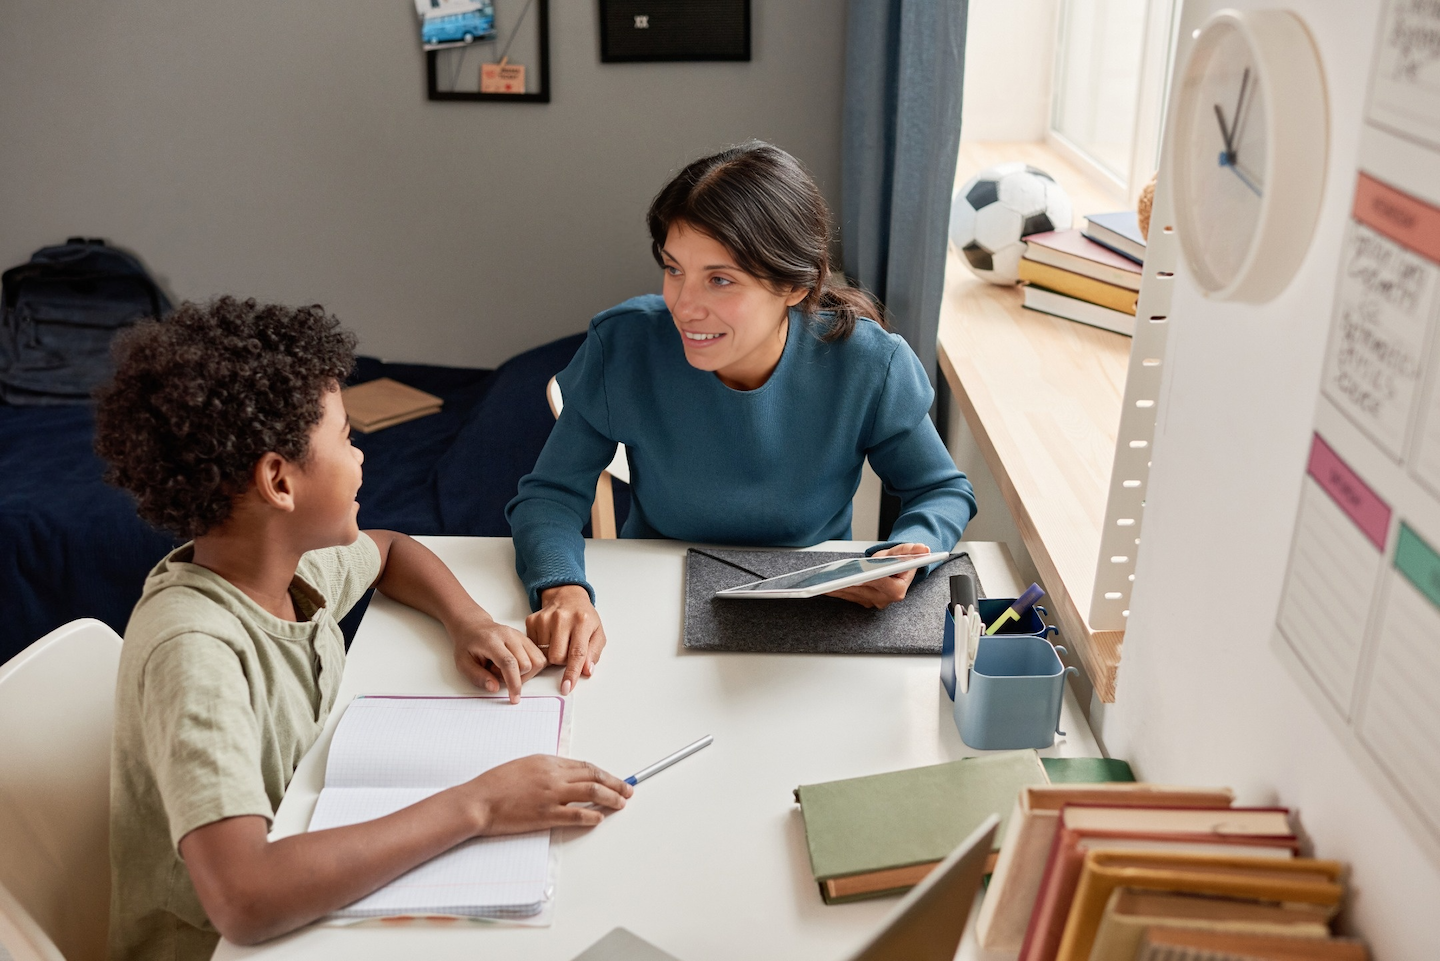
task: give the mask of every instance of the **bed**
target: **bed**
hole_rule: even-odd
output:
[[[96,617],[122,633],[148,571],[176,542],[139,520],[127,495],[103,483],[103,464],[92,451],[93,413],[89,407],[17,407],[0,404],[0,653],[0,664],[52,629],[78,617]],[[359,493],[361,526],[424,534],[509,536],[503,510],[522,476],[532,468],[554,422],[544,395],[547,381],[567,364],[584,338],[577,334],[518,355],[495,370],[387,363],[361,356],[351,383],[387,376],[444,398],[443,412],[369,435],[355,434],[355,443],[365,451],[364,483]],[[628,490],[616,483],[616,513],[621,522],[628,511]],[[364,609],[362,604],[342,623],[348,641]]]

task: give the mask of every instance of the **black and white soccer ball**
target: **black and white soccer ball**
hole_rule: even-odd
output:
[[[1045,172],[1021,162],[1012,162],[988,168],[964,184],[953,196],[949,231],[950,241],[976,275],[994,284],[1008,285],[1018,283],[1018,264],[1025,250],[1024,237],[1034,233],[1070,229],[1073,219],[1073,204],[1063,189]]]

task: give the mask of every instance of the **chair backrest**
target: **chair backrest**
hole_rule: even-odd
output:
[[[630,480],[629,468],[625,444],[617,444],[616,454],[604,472],[628,484]],[[546,387],[546,397],[553,415],[558,420],[563,409],[563,396],[556,377],[551,377]]]
[[[17,961],[100,961],[106,954],[110,882],[108,841],[110,762],[115,687],[122,641],[105,623],[83,618],[54,630],[0,667],[0,942]]]

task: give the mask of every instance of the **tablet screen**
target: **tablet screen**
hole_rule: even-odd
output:
[[[910,561],[913,555],[899,555],[876,558],[850,558],[728,589],[729,592],[755,591],[761,592],[802,590],[854,575],[875,572]]]

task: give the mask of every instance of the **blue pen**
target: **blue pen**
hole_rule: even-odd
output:
[[[625,783],[633,786],[698,751],[710,745],[713,741],[713,735],[707,735],[702,738],[625,779]]]

